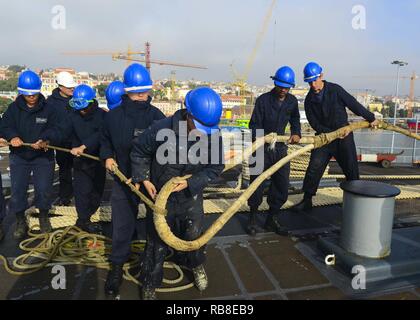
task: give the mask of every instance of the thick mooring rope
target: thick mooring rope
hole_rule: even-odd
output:
[[[104,236],[87,233],[75,226],[69,226],[64,229],[58,230],[48,234],[37,234],[30,230],[28,231],[29,238],[24,240],[19,244],[19,248],[25,253],[16,258],[12,261],[10,267],[7,260],[4,256],[0,255],[0,259],[3,263],[7,272],[13,275],[18,276],[26,275],[34,273],[48,266],[59,265],[82,265],[101,269],[110,270],[110,264],[108,260],[112,245],[112,240]],[[141,283],[137,280],[139,275],[132,275],[129,270],[139,269],[141,261],[139,255],[144,249],[145,245],[145,241],[132,241],[130,260],[123,265],[124,279],[131,281],[141,286]],[[195,285],[191,282],[181,285],[185,278],[183,268],[171,262],[165,261],[164,266],[165,269],[172,269],[176,271],[178,275],[175,279],[163,279],[163,283],[171,287],[160,288],[156,290],[159,292],[175,292],[188,289]]]
[[[184,180],[190,178],[190,176],[174,178],[167,182],[157,196],[155,204],[154,219],[155,226],[158,233],[162,240],[171,247],[180,251],[193,251],[197,250],[206,244],[227,222],[239,209],[242,203],[243,205],[259,186],[263,182],[282,167],[293,159],[314,149],[320,148],[340,138],[348,131],[353,132],[353,131],[370,127],[370,123],[366,121],[353,123],[334,132],[323,134],[313,137],[308,137],[302,138],[301,144],[308,143],[305,147],[283,158],[262,174],[255,180],[250,185],[232,206],[215,221],[204,233],[200,238],[192,241],[186,241],[175,236],[168,225],[165,216],[165,211],[167,200],[175,188],[178,180]],[[382,121],[378,126],[379,129],[394,131],[415,139],[420,140],[420,136],[409,131],[387,123]],[[266,142],[270,142],[270,137],[259,138],[243,155],[248,157]],[[274,138],[279,142],[286,142],[290,137],[278,136],[271,134],[271,142]]]

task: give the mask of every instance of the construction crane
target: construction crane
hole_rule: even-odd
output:
[[[171,94],[171,99],[172,101],[176,101],[177,97],[176,90],[175,91],[176,77],[176,72],[177,71],[173,70],[170,72],[170,76]]]
[[[272,0],[271,4],[266,14],[261,28],[257,36],[256,42],[250,55],[247,60],[245,67],[244,72],[241,74],[234,69],[233,63],[230,65],[234,78],[233,86],[238,87],[240,96],[244,96],[247,85],[247,81],[250,73],[254,64],[256,57],[268,28],[272,15],[274,9],[277,2],[277,0]]]
[[[413,112],[415,100],[415,83],[416,81],[419,77],[414,70],[411,76],[400,76],[401,79],[408,79],[410,80],[410,84],[409,101],[407,106],[408,116],[410,119],[413,115]],[[394,79],[397,77],[393,76],[352,76],[355,78],[363,78],[382,79]]]
[[[171,62],[167,61],[151,59],[150,49],[151,45],[148,41],[146,44],[146,50],[145,58],[143,59],[137,59],[131,58],[130,61],[139,62],[144,63],[149,71],[150,73],[151,65],[151,64],[155,64],[163,66],[163,65],[181,67],[189,68],[202,69],[208,69],[207,67],[199,65],[188,64],[182,63]],[[115,60],[127,60],[127,58],[123,56],[117,56],[112,58]]]
[[[65,52],[61,53],[62,55],[75,56],[91,56],[106,55],[110,55],[114,61],[115,60],[118,59],[123,58],[128,61],[127,62],[127,66],[130,65],[133,60],[133,56],[139,55],[144,56],[146,53],[143,51],[132,51],[131,47],[129,44],[126,52],[120,52],[98,51],[92,51],[70,52]]]
[[[131,51],[130,46],[127,52],[110,52],[98,51],[76,52],[65,52],[61,54],[68,55],[110,55],[114,61],[119,60],[126,60],[128,66],[133,62],[139,62],[144,63],[149,72],[151,71],[151,64],[164,65],[180,67],[200,69],[208,69],[204,66],[188,64],[172,62],[160,60],[151,60],[151,44],[148,42],[145,43],[145,52],[139,51]],[[144,56],[144,59],[133,58],[134,55]]]
[[[413,117],[413,113],[415,101],[415,83],[418,78],[419,78],[413,70],[413,73],[411,77],[410,78],[410,90],[409,97],[408,112],[408,116],[409,118]]]

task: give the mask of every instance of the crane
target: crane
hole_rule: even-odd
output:
[[[131,51],[130,46],[127,52],[114,52],[98,51],[76,52],[65,52],[61,54],[68,55],[110,55],[114,61],[119,60],[126,60],[128,65],[134,62],[139,62],[144,63],[149,71],[150,72],[151,68],[151,64],[164,65],[180,67],[200,69],[208,69],[204,66],[172,62],[168,61],[158,60],[151,59],[151,44],[148,42],[146,42],[145,47],[145,51]],[[134,55],[144,56],[144,59],[133,58]]]
[[[263,24],[257,36],[256,42],[250,55],[247,60],[244,72],[241,74],[234,69],[233,62],[230,66],[235,80],[233,84],[239,88],[241,97],[243,95],[247,84],[246,83],[248,79],[250,73],[255,61],[258,52],[260,48],[265,34],[268,28],[269,23],[275,6],[278,0],[272,0],[271,4],[266,14],[264,19]]]
[[[133,57],[133,56],[138,55],[144,56],[146,53],[143,51],[134,51],[132,50],[130,45],[129,44],[126,52],[121,52],[99,51],[91,51],[69,52],[65,52],[61,53],[62,55],[73,56],[91,56],[106,55],[110,55],[114,61],[115,60],[124,57],[127,61],[127,66],[131,64]]]
[[[411,77],[410,78],[410,89],[409,98],[408,113],[408,117],[410,117],[410,119],[413,115],[413,112],[415,100],[415,81],[419,78],[413,70],[413,73]]]
[[[170,73],[171,77],[170,75],[171,92],[171,99],[172,101],[176,101],[177,97],[175,89],[176,79],[176,71],[174,70],[173,69]]]
[[[151,59],[150,49],[151,45],[148,41],[145,46],[146,46],[146,50],[145,57],[144,59],[140,59],[130,58],[130,63],[131,62],[138,62],[145,63],[147,69],[150,71],[151,65],[151,64],[155,64],[163,66],[164,65],[172,66],[189,68],[202,69],[208,69],[207,67],[198,65],[189,64],[172,62],[160,60]],[[128,60],[129,58],[124,56],[113,56],[113,60]]]
[[[267,31],[268,27],[274,8],[276,4],[277,0],[272,0],[271,4],[267,13],[264,19],[263,25],[257,37],[257,40],[252,52],[248,59],[246,66],[245,71],[243,75],[243,79],[246,81],[252,68],[256,58],[258,52],[261,46],[264,36]]]

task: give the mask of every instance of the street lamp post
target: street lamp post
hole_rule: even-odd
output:
[[[396,60],[396,61],[391,62],[392,65],[397,65],[397,74],[396,93],[396,97],[394,109],[394,125],[396,125],[397,119],[398,100],[399,94],[399,86],[400,68],[403,66],[405,66],[409,64],[406,62]],[[391,153],[394,153],[395,136],[395,132],[393,132],[392,137],[391,149]]]

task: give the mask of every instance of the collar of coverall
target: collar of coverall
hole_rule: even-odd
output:
[[[325,96],[329,89],[329,84],[328,82],[324,80],[324,86],[323,88],[318,94],[314,92],[313,91],[311,88],[310,93],[310,99],[312,102],[316,102],[318,103],[323,100],[324,95]]]
[[[16,104],[19,108],[23,110],[31,113],[36,112],[42,109],[44,105],[46,100],[44,96],[40,93],[39,92],[38,100],[37,104],[33,107],[32,108],[28,107],[28,106],[25,99],[23,95],[19,95],[16,99]]]

